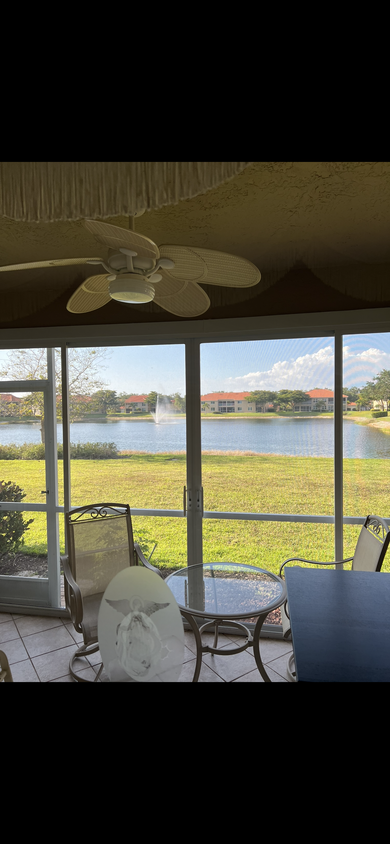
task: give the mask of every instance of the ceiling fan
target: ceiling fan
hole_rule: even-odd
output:
[[[210,305],[210,299],[199,283],[238,288],[252,287],[260,281],[261,275],[257,267],[248,260],[222,252],[201,248],[176,245],[164,245],[159,247],[150,239],[134,231],[134,218],[130,218],[130,230],[101,222],[87,219],[82,222],[99,244],[105,247],[105,257],[59,259],[0,267],[0,272],[7,271],[81,264],[101,265],[105,272],[89,276],[72,295],[67,304],[67,310],[73,313],[85,313],[101,308],[113,299],[125,304],[139,304],[153,301],[168,312],[183,317],[196,317],[207,311]]]

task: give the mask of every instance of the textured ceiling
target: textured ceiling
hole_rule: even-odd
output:
[[[272,304],[272,295],[281,301],[281,284],[295,272],[295,279],[307,279],[307,288],[317,282],[321,296],[326,289],[333,296],[334,308],[373,307],[390,304],[390,162],[259,162],[250,165],[233,179],[200,196],[148,212],[136,220],[136,231],[161,244],[178,244],[219,250],[249,259],[261,270],[262,278],[258,287],[240,290],[204,286],[211,300],[211,308],[201,319],[231,316],[231,309],[239,315],[275,313],[276,301]],[[172,316],[153,303],[136,307],[111,302],[102,309],[87,315],[73,315],[66,311],[66,302],[74,290],[91,272],[91,267],[78,266],[0,273],[0,326],[7,328],[19,325],[104,323],[173,320]],[[96,242],[81,222],[19,223],[3,216],[0,220],[0,265],[50,259],[100,255]],[[105,221],[128,228],[129,220],[123,217],[114,217]],[[296,313],[304,310],[302,301],[296,304]],[[300,298],[305,297],[305,289],[301,287]]]

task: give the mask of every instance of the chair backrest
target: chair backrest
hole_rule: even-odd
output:
[[[390,531],[384,519],[373,515],[368,515],[364,524],[361,530],[354,554],[352,565],[352,570],[369,571],[375,572],[380,571],[390,540]]]
[[[66,523],[69,564],[74,578],[80,589],[83,598],[104,591],[115,575],[129,566],[136,565],[130,507],[124,504],[96,504],[74,509],[66,514]]]

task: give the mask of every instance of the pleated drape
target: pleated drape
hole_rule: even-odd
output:
[[[0,162],[0,215],[17,221],[42,222],[103,218],[124,215],[133,215],[143,209],[147,210],[156,209],[202,194],[239,174],[251,162]]]

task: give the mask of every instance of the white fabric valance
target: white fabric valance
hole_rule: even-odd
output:
[[[251,162],[0,162],[0,215],[17,221],[42,222],[103,218],[134,215],[142,210],[157,209],[202,194],[239,174]]]

